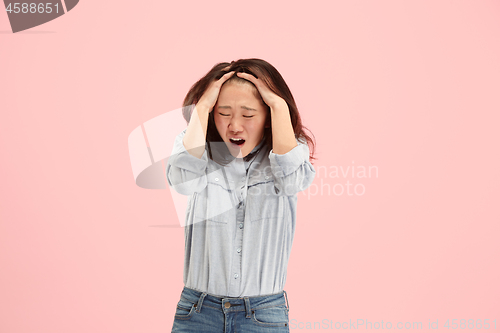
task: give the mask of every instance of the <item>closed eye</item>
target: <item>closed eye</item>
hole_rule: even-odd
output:
[[[230,116],[230,114],[224,114],[219,112],[219,115],[224,116]],[[251,115],[253,116],[246,116],[244,115],[243,117],[247,118],[251,118],[255,116]]]

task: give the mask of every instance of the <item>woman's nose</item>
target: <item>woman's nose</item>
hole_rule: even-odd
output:
[[[234,117],[230,120],[229,129],[232,131],[237,132],[242,131],[242,127],[240,122]]]

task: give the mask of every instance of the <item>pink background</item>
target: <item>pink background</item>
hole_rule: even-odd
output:
[[[0,332],[122,332],[169,332],[182,286],[183,228],[165,226],[175,223],[176,216],[169,190],[146,190],[135,185],[126,141],[132,130],[150,119],[180,107],[188,88],[217,62],[252,57],[264,58],[279,69],[294,94],[306,126],[310,128],[317,140],[316,169],[322,168],[309,191],[299,195],[298,220],[286,287],[289,296],[291,328],[325,320],[336,322],[367,320],[374,323],[422,322],[424,330],[438,319],[441,332],[447,319],[496,320],[496,328],[482,331],[500,331],[499,209],[500,189],[499,119],[500,101],[500,1],[411,1],[233,2],[107,1],[83,0],[67,15],[27,31],[12,35],[5,11],[0,12],[0,143],[2,180],[0,206]],[[378,173],[366,178],[329,174],[333,168],[377,166]],[[326,191],[336,185],[337,194],[348,181],[364,191],[364,195],[330,194]]]

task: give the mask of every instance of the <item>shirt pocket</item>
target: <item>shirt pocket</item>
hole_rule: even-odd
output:
[[[280,219],[283,215],[283,206],[282,199],[276,193],[275,182],[274,177],[270,171],[267,168],[250,176],[248,183],[247,202],[247,211],[249,215],[250,221],[258,221],[268,219]]]
[[[225,179],[222,172],[220,170],[214,171],[207,175],[207,185],[205,189],[196,195],[195,210],[195,221],[200,222],[204,221],[211,222],[218,224],[227,224],[228,222],[235,221],[236,217],[235,207],[237,204],[233,189],[231,183]]]

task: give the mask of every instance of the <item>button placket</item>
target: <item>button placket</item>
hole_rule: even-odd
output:
[[[232,246],[232,268],[232,277],[229,288],[231,294],[237,294],[239,290],[241,283],[241,264],[242,256],[241,256],[243,240],[243,230],[238,227],[244,219],[244,214],[245,210],[244,205],[242,200],[236,208],[236,220],[234,223],[235,232],[234,230],[234,238]]]
[[[245,204],[247,192],[246,188],[247,186],[247,181],[246,170],[243,164],[237,164],[233,170],[235,171],[234,183],[233,184],[235,193],[239,200],[239,202],[236,206],[236,221],[234,221],[234,238],[232,244],[231,254],[232,260],[231,269],[232,277],[229,286],[229,294],[238,294],[241,288],[242,272],[242,257],[243,233],[243,222],[245,218]]]

